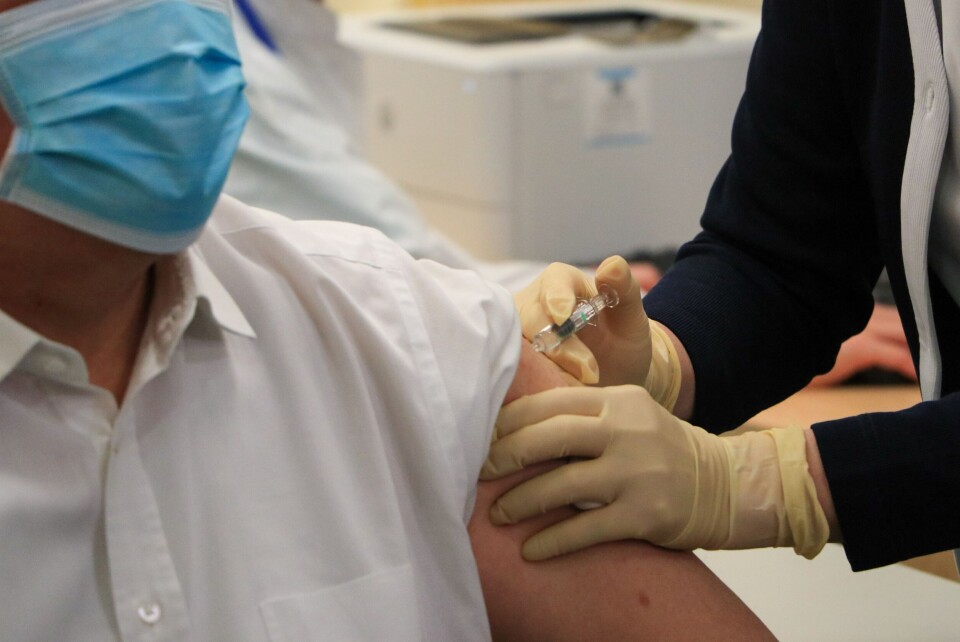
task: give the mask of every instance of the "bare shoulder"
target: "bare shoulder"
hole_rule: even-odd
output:
[[[582,385],[577,380],[543,355],[534,351],[530,343],[523,339],[519,363],[513,383],[509,389],[503,403],[507,404],[523,396],[544,390],[560,387]]]

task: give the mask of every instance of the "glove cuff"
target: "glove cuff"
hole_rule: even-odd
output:
[[[721,438],[728,450],[731,482],[729,538],[719,548],[734,549],[774,546],[792,546],[796,553],[810,559],[816,556],[829,539],[829,524],[817,497],[815,486],[807,466],[804,430],[798,426],[739,434],[735,436]]]
[[[652,349],[650,367],[643,386],[660,405],[672,413],[679,394],[682,378],[679,357],[673,343],[660,326],[652,321],[649,323]]]
[[[729,538],[731,519],[730,507],[731,503],[732,480],[730,474],[729,449],[721,438],[680,420],[678,428],[684,431],[692,457],[694,477],[693,481],[694,495],[691,502],[689,518],[681,532],[670,541],[662,543],[663,547],[684,550],[697,548],[712,549],[721,548]]]
[[[822,550],[829,538],[829,524],[817,496],[815,485],[809,471],[806,455],[806,442],[804,429],[797,427],[769,430],[776,444],[783,491],[784,508],[792,537],[792,544],[796,553],[812,560]]]

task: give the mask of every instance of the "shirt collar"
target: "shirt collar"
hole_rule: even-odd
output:
[[[195,245],[186,251],[186,261],[194,282],[198,299],[207,301],[210,315],[221,327],[238,335],[255,338],[256,334],[236,302],[205,262]],[[198,306],[198,313],[206,308],[204,306]]]
[[[178,262],[187,269],[182,271],[186,280],[192,280],[192,287],[187,286],[187,292],[193,291],[198,301],[205,301],[206,305],[196,306],[195,321],[198,316],[207,316],[221,328],[239,335],[254,338],[256,334],[234,299],[211,270],[195,247],[191,247],[184,254],[176,258]],[[15,369],[32,349],[39,344],[44,344],[72,352],[70,349],[48,340],[30,328],[22,324],[0,310],[0,381]]]
[[[0,379],[5,378],[42,338],[39,334],[15,320],[0,310],[0,355]]]

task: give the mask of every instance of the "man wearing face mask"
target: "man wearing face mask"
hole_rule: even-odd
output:
[[[472,274],[415,261],[376,231],[338,223],[297,223],[220,196],[221,185],[247,113],[227,0],[1,0],[0,16],[0,143],[6,150],[0,174],[0,597],[0,640],[487,639],[489,616],[498,632],[510,634],[527,625],[557,640],[551,625],[576,635],[577,611],[552,600],[554,592],[613,605],[646,589],[677,608],[654,608],[603,619],[628,626],[634,635],[708,627],[766,635],[762,625],[694,558],[629,544],[582,559],[601,581],[612,567],[633,573],[630,590],[598,593],[588,581],[571,583],[578,565],[559,564],[541,573],[519,573],[519,533],[505,538],[482,520],[466,527],[496,411],[502,400],[564,380],[522,345],[510,296]],[[546,605],[541,619],[504,617],[508,604],[484,605],[480,575],[507,596],[534,585]],[[489,504],[481,488],[478,513],[486,516]]]

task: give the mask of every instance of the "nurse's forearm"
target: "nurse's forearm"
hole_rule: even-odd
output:
[[[813,431],[808,428],[805,432],[806,450],[808,469],[817,491],[817,496],[830,527],[830,541],[837,542],[843,542],[831,494],[815,437]],[[665,326],[661,326],[674,345],[680,362],[681,372],[681,387],[677,402],[674,408],[674,414],[682,419],[689,420],[693,413],[695,393],[695,377],[691,360],[683,345],[672,331]]]

